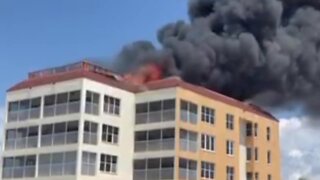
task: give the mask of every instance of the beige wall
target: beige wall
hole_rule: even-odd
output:
[[[251,167],[254,172],[259,172],[260,179],[267,179],[267,174],[272,174],[272,179],[276,180],[280,180],[280,159],[279,136],[279,123],[275,121],[264,118],[249,112],[244,112],[243,110],[209,98],[181,88],[177,88],[177,107],[180,107],[180,98],[194,103],[198,105],[198,123],[195,125],[180,121],[179,116],[179,108],[177,108],[177,115],[176,126],[177,130],[176,135],[176,153],[177,157],[181,157],[189,159],[197,160],[198,164],[198,179],[200,179],[201,165],[201,160],[215,163],[215,179],[226,179],[226,166],[233,166],[235,169],[235,179],[242,180],[246,172],[252,170],[246,168]],[[243,151],[244,146],[242,146],[242,153],[240,153],[240,119],[246,119],[258,123],[259,128],[258,137],[250,139],[252,143],[259,148],[259,162],[247,163],[247,167],[243,167],[243,160],[246,159],[245,155]],[[179,129],[181,128],[198,132],[198,143],[199,151],[196,153],[179,151]],[[201,140],[200,135],[202,133],[209,134],[215,136],[215,152],[202,151],[200,144]],[[214,125],[202,122],[201,119],[201,105],[203,105],[215,109],[215,123]],[[233,140],[235,143],[234,156],[230,156],[226,154],[226,140]],[[228,130],[226,127],[226,113],[234,114],[234,130]],[[271,131],[271,141],[266,141],[266,127],[270,125]],[[271,149],[272,155],[272,163],[267,165],[267,151]],[[175,178],[179,180],[178,173],[178,169],[176,167]],[[178,164],[178,158],[176,158],[176,164]],[[240,171],[241,173],[241,179],[240,176]]]

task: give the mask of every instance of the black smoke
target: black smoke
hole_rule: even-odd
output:
[[[166,25],[158,31],[158,39],[162,47],[157,49],[152,43],[145,41],[136,42],[124,47],[116,59],[114,65],[118,71],[126,72],[150,61],[158,63],[165,67],[167,76],[176,75],[180,76],[186,81],[202,86],[243,101],[252,101],[257,104],[267,107],[283,107],[287,105],[297,104],[301,105],[310,113],[317,114],[320,103],[320,0],[314,0],[193,0],[189,0],[189,12],[190,22],[180,21]]]

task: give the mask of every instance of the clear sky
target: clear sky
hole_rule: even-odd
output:
[[[106,59],[113,56],[120,50],[122,46],[133,41],[145,39],[155,42],[157,41],[156,33],[159,28],[167,23],[182,19],[187,19],[187,0],[0,0],[0,64],[1,68],[0,75],[1,79],[0,88],[0,106],[3,106],[6,89],[15,83],[25,78],[28,72],[44,68],[63,64],[76,61],[85,58],[97,58]]]

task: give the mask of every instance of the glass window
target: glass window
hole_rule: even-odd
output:
[[[45,96],[45,106],[50,106],[55,104],[55,95],[48,95],[50,96]]]
[[[174,158],[162,158],[161,161],[161,168],[173,168],[174,166]]]
[[[234,171],[234,167],[229,166],[228,165],[226,169],[227,171],[227,180],[234,180],[235,178]]]
[[[147,167],[146,160],[142,159],[144,160],[134,160],[134,170],[145,170]]]
[[[102,141],[113,144],[117,144],[118,143],[119,129],[120,128],[112,126],[108,125],[105,125],[104,123],[102,130]]]
[[[106,172],[108,173],[112,173],[112,174],[117,172],[117,156],[109,155],[105,154],[101,154],[100,161],[100,171]]]
[[[74,92],[70,92],[69,98],[69,102],[79,102],[80,100],[80,93],[81,95],[80,91],[72,91]]]
[[[163,129],[162,132],[162,138],[165,139],[171,139],[175,137],[175,129],[171,128],[172,129]]]
[[[161,130],[151,130],[153,131],[149,131],[148,136],[148,140],[156,140],[161,138]]]
[[[69,102],[68,101],[68,93],[61,93],[57,95],[57,104],[61,104]]]
[[[26,110],[30,108],[30,100],[29,99],[27,100],[20,101],[20,104],[19,109],[22,110]]]
[[[85,152],[82,152],[82,167],[81,169],[82,175],[86,175],[93,176],[95,175],[96,165],[96,155],[97,157],[96,153],[87,152],[83,151]]]
[[[31,108],[40,108],[41,104],[41,98],[39,97],[40,98],[35,98],[31,100]]]
[[[71,121],[73,122],[68,122],[67,127],[67,132],[73,132],[78,131],[78,125],[79,127],[78,121]]]
[[[150,112],[159,111],[160,111],[162,106],[161,101],[153,101],[155,102],[151,102],[150,105]]]
[[[215,167],[214,163],[211,163],[202,161],[201,164],[201,177],[207,179],[214,179],[215,175]]]
[[[19,109],[19,102],[17,101],[15,102],[10,102],[9,105],[9,112],[18,111]]]
[[[62,123],[58,123],[54,124],[54,132],[57,133],[62,133],[66,132],[66,123],[64,122]]]
[[[147,168],[150,169],[159,169],[160,167],[160,159],[158,158],[151,158],[153,159],[148,159],[147,162]]]
[[[227,129],[233,130],[234,128],[234,116],[231,114],[227,114],[226,117],[226,125]]]
[[[136,113],[147,113],[148,111],[148,103],[139,103],[141,104],[137,104],[136,107]]]
[[[175,99],[172,99],[168,100],[164,100],[163,103],[163,109],[166,110],[171,109],[175,109]]]
[[[226,144],[227,149],[226,150],[228,155],[234,155],[234,142],[230,140],[228,140],[227,139]]]

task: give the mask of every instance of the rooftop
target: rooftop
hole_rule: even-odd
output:
[[[150,90],[154,90],[175,87],[180,87],[189,90],[207,97],[242,109],[264,117],[273,120],[278,121],[275,117],[270,114],[259,107],[254,105],[245,103],[221,94],[203,87],[194,85],[186,82],[182,80],[178,77],[170,77],[155,81],[152,81],[142,85],[138,85],[132,84],[127,81],[123,81],[123,77],[111,71],[100,66],[87,61],[84,61],[72,64],[64,66],[53,68],[43,70],[29,73],[28,79],[18,83],[9,89],[8,92],[49,84],[70,80],[80,78],[86,78],[105,84],[118,88],[126,90],[130,92],[137,93]]]

